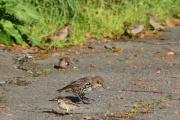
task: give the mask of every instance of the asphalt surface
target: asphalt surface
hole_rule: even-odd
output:
[[[162,32],[160,37],[139,39],[117,40],[108,40],[108,42],[95,41],[84,48],[81,48],[77,46],[65,51],[57,52],[60,54],[71,54],[69,55],[61,55],[60,57],[68,57],[73,60],[73,64],[69,66],[69,70],[61,71],[53,67],[58,65],[59,57],[53,57],[47,55],[46,59],[38,59],[40,60],[31,59],[25,60],[23,65],[18,69],[19,63],[15,63],[15,60],[20,53],[13,51],[8,53],[8,49],[3,46],[0,47],[0,120],[55,120],[64,119],[72,120],[89,118],[94,119],[113,119],[148,120],[179,120],[180,118],[180,27],[176,27],[167,32]],[[86,96],[88,98],[93,98],[90,101],[91,104],[82,104],[72,93],[59,93],[56,91],[73,81],[86,76],[101,76],[105,81],[106,89],[100,88],[96,89]],[[56,101],[50,101],[59,95],[63,95],[70,99],[82,108],[63,114]],[[117,52],[113,52],[113,47],[120,47],[122,51]],[[22,50],[23,52],[31,54],[32,51]],[[81,54],[77,55],[72,54],[81,50]],[[93,68],[91,64],[96,65]]]

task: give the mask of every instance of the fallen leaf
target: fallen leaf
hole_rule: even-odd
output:
[[[108,105],[108,109],[112,108],[114,105],[114,103]]]
[[[161,37],[160,40],[167,40],[169,38]]]
[[[96,67],[96,65],[95,64],[91,64],[90,67]]]
[[[170,51],[175,51],[175,49],[171,48],[164,48]]]
[[[82,118],[86,120],[90,120],[93,119],[89,116]]]
[[[13,115],[11,114],[4,114],[7,115]]]
[[[136,54],[135,57],[141,57],[143,55]]]
[[[74,66],[71,68],[76,69],[78,68]]]
[[[134,68],[139,69],[140,69],[140,67],[134,66]]]
[[[176,64],[173,64],[175,63],[169,62],[167,63],[171,66]]]
[[[58,53],[54,53],[50,56],[55,57],[59,57],[61,55]]]
[[[160,74],[161,70],[159,70],[155,73]]]
[[[176,112],[178,111],[174,112],[174,114],[180,114],[180,112]]]
[[[145,34],[141,34],[140,37],[142,40],[145,36]]]
[[[108,60],[108,64],[111,64],[110,60],[109,62]]]
[[[120,49],[115,49],[117,50],[113,50],[113,52],[121,52],[119,53],[124,52]]]
[[[173,76],[173,78],[178,78],[178,76]]]
[[[152,112],[150,111],[141,111],[141,113],[145,114],[150,113]]]
[[[81,52],[82,51],[77,51],[74,53],[79,55]]]
[[[167,19],[166,18],[165,23],[166,23],[168,27],[174,27],[174,24],[172,23]]]
[[[88,38],[92,37],[91,36],[90,33],[87,33],[86,36]]]
[[[126,99],[123,97],[117,97],[117,99]]]
[[[8,106],[2,105],[0,105],[0,108],[6,108]]]
[[[176,53],[172,52],[169,52],[165,54],[169,55],[174,55]]]
[[[116,53],[112,54],[115,56],[119,56],[120,55]]]
[[[180,98],[175,99],[178,100],[180,100]]]
[[[134,63],[136,61],[124,61],[127,63]]]

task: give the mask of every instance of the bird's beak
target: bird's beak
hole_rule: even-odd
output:
[[[56,98],[52,100],[56,101],[59,99]]]

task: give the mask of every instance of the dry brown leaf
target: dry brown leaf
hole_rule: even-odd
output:
[[[117,97],[117,99],[126,99],[123,97]]]
[[[119,54],[117,53],[112,54],[115,56],[119,56]]]
[[[111,64],[110,60],[109,62],[108,60],[108,64]]]
[[[164,48],[170,51],[175,51],[175,49],[171,48]]]
[[[127,63],[134,63],[136,61],[124,61]]]
[[[7,115],[13,115],[11,114],[4,114]]]
[[[152,112],[150,111],[141,111],[141,113],[145,114],[150,113]]]
[[[82,118],[86,120],[90,120],[93,119],[89,116]]]
[[[180,112],[176,112],[178,111],[174,112],[174,114],[180,114]]]
[[[78,68],[74,66],[71,68],[76,69]]]
[[[0,105],[0,108],[6,108],[8,106],[2,105]]]
[[[81,54],[81,51],[77,51],[77,52],[74,53],[77,54],[79,54],[77,55]]]
[[[120,49],[115,49],[117,50],[113,50],[113,52],[121,52],[119,53],[124,52]]]
[[[135,67],[133,68],[139,69],[142,67],[133,66]]]
[[[161,70],[159,70],[155,73],[160,74]]]
[[[140,37],[142,40],[145,36],[145,34],[141,34]]]
[[[54,53],[50,56],[55,57],[59,57],[61,55],[58,53]]]
[[[170,55],[174,55],[176,53],[172,52],[168,52],[165,54]]]
[[[96,65],[95,64],[91,64],[90,67],[96,67]]]
[[[180,100],[180,98],[175,99],[178,100]]]
[[[112,108],[114,105],[114,103],[108,105],[108,109]]]
[[[167,63],[171,66],[176,64],[173,64],[175,63],[169,62]]]
[[[168,27],[173,27],[176,26],[172,23],[167,19],[166,18],[165,23],[166,23]]]
[[[173,78],[178,78],[178,76],[173,76]]]
[[[92,37],[91,36],[90,33],[87,33],[86,36],[88,38]]]

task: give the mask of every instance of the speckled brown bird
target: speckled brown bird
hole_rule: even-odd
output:
[[[58,90],[58,92],[62,92],[63,91],[67,92],[70,91],[75,95],[84,103],[86,103],[83,100],[85,96],[85,94],[89,93],[89,92],[98,87],[102,87],[101,86],[103,87],[104,82],[103,78],[102,78],[98,76],[94,77],[88,77],[80,78],[79,80],[71,82],[71,83],[63,88]]]
[[[75,110],[79,108],[79,106],[77,105],[69,99],[68,99],[63,96],[60,96],[54,100],[57,100],[59,107],[65,109],[66,111],[67,112],[73,110]]]
[[[141,23],[136,23],[132,24],[127,22],[125,22],[123,23],[125,28],[125,33],[126,31],[129,35],[133,35],[133,36],[139,33],[143,30],[145,29],[146,25]]]
[[[153,30],[163,30],[168,28],[164,25],[166,24],[164,24],[157,18],[152,14],[152,13],[148,12],[146,14],[149,20],[149,24],[155,29]]]
[[[60,68],[64,68],[63,69],[67,68],[67,66],[69,66],[71,62],[70,58],[66,57],[61,58],[59,59],[59,63],[58,63]]]
[[[63,26],[65,27],[62,27],[47,37],[50,39],[55,40],[53,41],[58,42],[63,40],[67,37],[68,33],[68,26]]]

